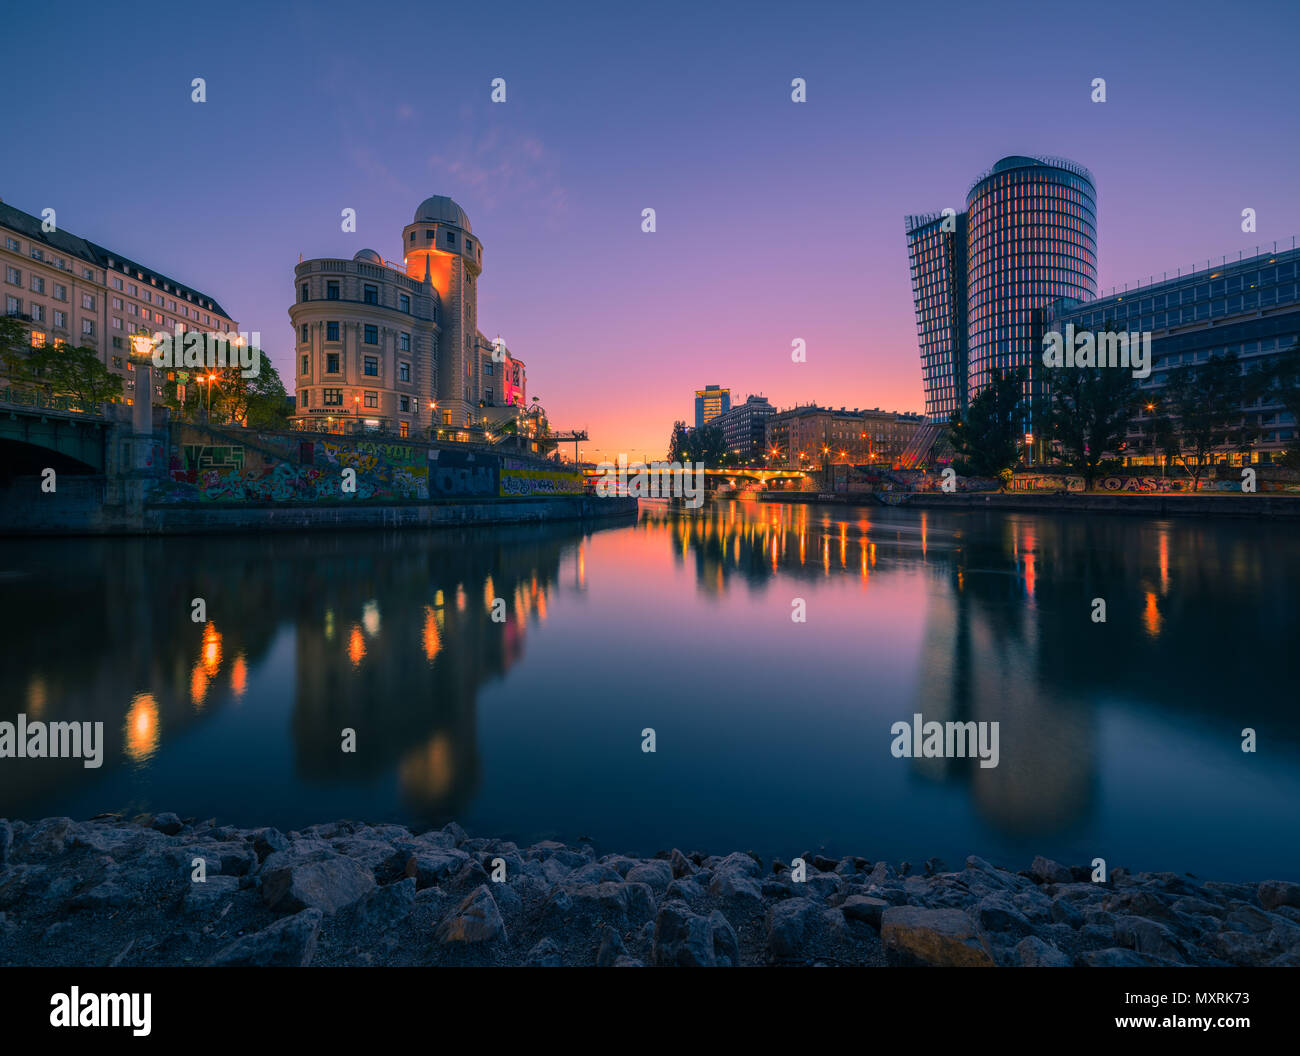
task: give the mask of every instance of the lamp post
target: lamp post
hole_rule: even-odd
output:
[[[135,334],[130,337],[130,350],[128,355],[134,369],[136,390],[133,405],[133,432],[137,437],[152,436],[152,396],[153,392],[152,373],[154,345],[152,339],[146,334]],[[142,452],[147,449],[142,445],[138,450]]]

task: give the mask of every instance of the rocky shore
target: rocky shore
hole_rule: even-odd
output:
[[[1090,882],[1088,870],[1036,857],[1028,869],[1014,872],[971,856],[957,870],[934,858],[920,866],[806,854],[806,881],[796,882],[787,863],[766,863],[748,852],[714,856],[676,850],[638,859],[549,841],[525,847],[493,839],[471,838],[457,825],[418,834],[398,825],[333,822],[286,834],[270,828],[246,830],[159,814],[132,819],[0,821],[0,964],[17,965],[522,965],[550,966],[961,965],[975,966],[1300,965],[1300,884],[1275,880],[1249,884],[1207,881],[1185,874],[1111,872],[1106,884]],[[206,881],[195,881],[196,859],[203,859]]]

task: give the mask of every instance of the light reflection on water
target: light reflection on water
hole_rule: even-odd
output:
[[[454,817],[471,831],[525,839],[590,837],[611,850],[752,848],[788,859],[811,849],[917,862],[936,854],[955,864],[970,852],[1022,867],[1034,853],[1231,878],[1300,875],[1300,721],[1292,707],[1300,666],[1293,598],[1300,571],[1294,528],[1275,525],[725,502],[687,513],[645,503],[637,522],[589,531],[575,525],[450,532],[0,543],[0,586],[7,656],[0,679],[7,715],[105,722],[106,756],[99,771],[68,761],[0,760],[0,817],[154,810],[288,829],[340,816],[436,825]],[[999,767],[957,759],[893,759],[889,726],[918,712],[927,720],[999,722]],[[1259,752],[1239,750],[1244,726],[1257,730]],[[656,729],[657,752],[640,752],[643,728]],[[189,619],[196,597],[205,599],[206,622]],[[354,730],[357,752],[342,752],[343,730]],[[1094,599],[1105,600],[1106,622],[1093,622]],[[807,622],[790,619],[801,598]]]

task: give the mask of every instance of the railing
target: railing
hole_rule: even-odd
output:
[[[84,411],[76,397],[49,395],[38,390],[13,388],[13,385],[0,389],[0,402],[49,410],[56,410],[95,416],[99,416],[99,411]]]

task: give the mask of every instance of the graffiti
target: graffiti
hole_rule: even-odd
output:
[[[520,496],[566,494],[581,494],[585,489],[584,480],[581,474],[573,473],[523,469],[503,469],[500,478],[500,495],[505,496]]]
[[[1014,492],[1038,492],[1083,491],[1085,482],[1081,476],[1052,474],[1015,474],[1008,489]]]
[[[242,468],[244,461],[244,447],[237,445],[218,445],[214,446],[187,444],[182,446],[185,470],[196,470],[214,468]]]

